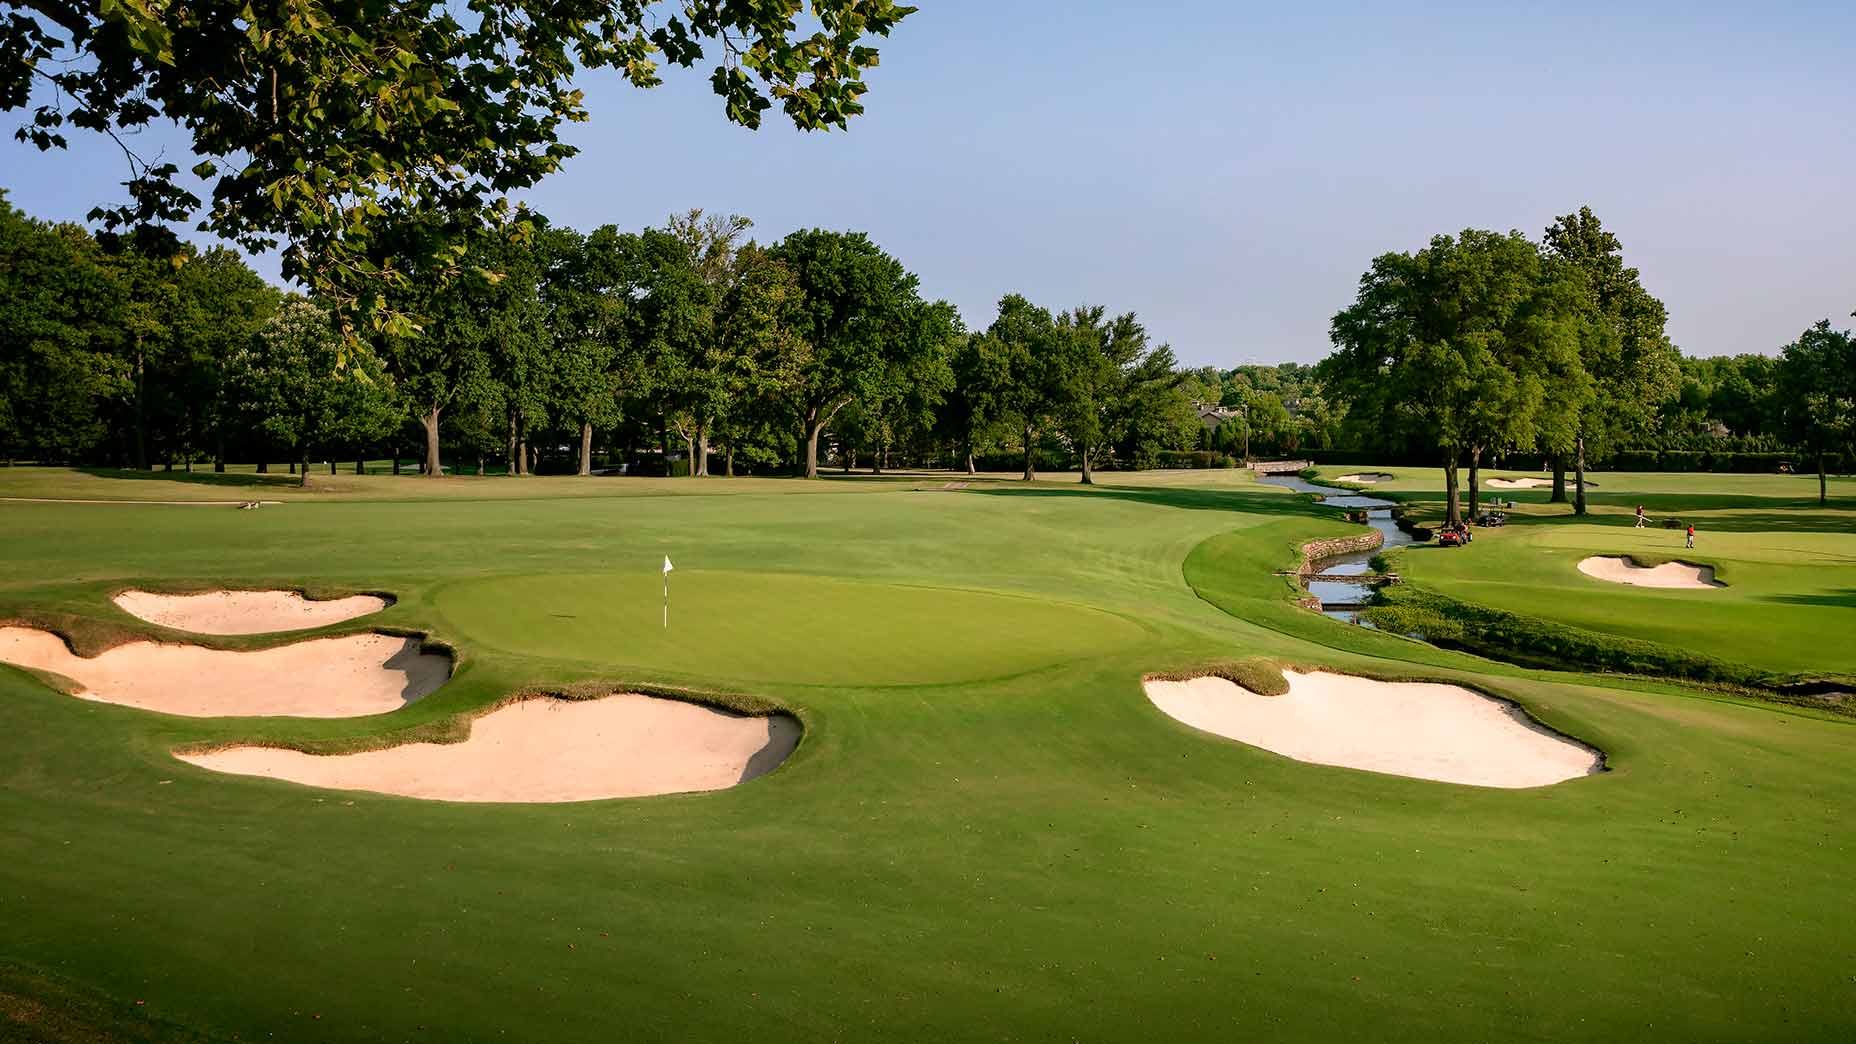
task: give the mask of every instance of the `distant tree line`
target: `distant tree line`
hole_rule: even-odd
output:
[[[388,308],[418,320],[412,328],[346,338],[322,304],[272,288],[231,252],[143,242],[33,220],[0,199],[0,458],[138,467],[224,467],[227,461],[357,461],[417,447],[420,471],[574,471],[588,475],[602,462],[642,471],[692,474],[789,471],[815,477],[823,467],[998,466],[1007,458],[1029,479],[1041,468],[1076,468],[1087,483],[1098,468],[1156,466],[1164,454],[1195,449],[1210,431],[1189,398],[1205,390],[1133,316],[1087,305],[1058,313],[1009,294],[986,329],[969,332],[951,304],[921,298],[916,277],[861,233],[800,230],[768,246],[749,239],[750,221],[692,211],[636,233],[606,226],[584,234],[536,219],[472,235],[453,278],[411,279]]]
[[[1553,500],[1565,500],[1567,471],[1573,472],[1573,510],[1584,514],[1587,464],[1657,448],[1725,442],[1736,450],[1794,450],[1818,469],[1820,501],[1828,497],[1823,471],[1856,441],[1856,362],[1851,335],[1821,320],[1773,357],[1684,360],[1666,334],[1666,310],[1624,262],[1621,244],[1588,208],[1555,220],[1538,243],[1516,232],[1467,231],[1434,237],[1421,251],[1381,255],[1362,277],[1356,299],[1331,321],[1332,352],[1314,372],[1345,415],[1335,444],[1385,455],[1416,454],[1444,466],[1449,521],[1461,520],[1461,478],[1466,470],[1469,514],[1479,511],[1481,467],[1503,457],[1524,455],[1546,460],[1554,475]]]

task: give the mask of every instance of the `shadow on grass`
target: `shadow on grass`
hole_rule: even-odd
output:
[[[124,480],[166,482],[214,487],[237,488],[291,486],[300,485],[300,476],[285,474],[226,473],[170,471],[151,471],[90,467],[81,467],[72,470],[94,477],[115,480]]]
[[[1043,498],[1107,498],[1154,506],[1248,514],[1338,518],[1342,511],[1337,508],[1324,508],[1307,497],[1245,490],[1215,490],[1187,487],[1155,487],[1102,485],[1082,486],[1011,486],[999,484],[972,487],[960,492],[988,496]]]
[[[1856,609],[1856,588],[1841,591],[1818,594],[1788,594],[1763,596],[1760,600],[1778,603],[1796,605],[1850,608]]]

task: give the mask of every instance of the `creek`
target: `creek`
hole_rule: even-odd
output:
[[[1383,534],[1383,544],[1377,549],[1347,553],[1312,561],[1311,571],[1333,577],[1359,576],[1358,582],[1341,579],[1302,582],[1304,588],[1321,601],[1323,614],[1335,619],[1370,627],[1359,611],[1372,600],[1370,560],[1377,554],[1417,542],[1399,527],[1392,515],[1393,501],[1362,495],[1343,489],[1311,483],[1297,476],[1268,476],[1257,478],[1260,482],[1318,496],[1325,505],[1350,510],[1366,510],[1367,524]]]

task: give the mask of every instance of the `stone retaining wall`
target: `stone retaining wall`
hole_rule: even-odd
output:
[[[1338,555],[1376,549],[1383,545],[1383,534],[1376,529],[1354,536],[1315,541],[1303,544],[1302,549],[1303,558],[1299,572],[1304,573],[1314,572],[1313,563],[1317,561]]]

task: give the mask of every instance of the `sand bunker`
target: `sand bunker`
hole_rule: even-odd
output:
[[[197,633],[220,635],[271,633],[319,627],[382,611],[390,602],[373,594],[314,601],[295,591],[223,591],[178,595],[129,590],[112,598],[116,605],[135,617],[166,627]]]
[[[1602,761],[1596,751],[1533,723],[1514,706],[1458,686],[1429,683],[1392,683],[1322,672],[1303,674],[1285,670],[1289,693],[1264,697],[1217,676],[1180,681],[1147,680],[1144,687],[1150,700],[1165,713],[1191,726],[1302,761],[1447,782],[1506,788],[1543,786],[1600,771]]]
[[[1374,484],[1380,482],[1393,480],[1395,476],[1389,473],[1379,472],[1362,473],[1343,475],[1339,477],[1337,481],[1361,484]]]
[[[1513,489],[1527,489],[1552,487],[1552,479],[1529,477],[1521,478],[1490,478],[1485,480],[1486,485],[1494,488]],[[1598,487],[1598,483],[1588,478],[1584,484],[1588,487]],[[1568,486],[1573,485],[1572,481],[1568,479]]]
[[[1578,563],[1578,569],[1586,575],[1612,582],[1644,587],[1687,589],[1712,589],[1725,587],[1725,583],[1715,580],[1713,567],[1677,561],[1668,562],[1652,567],[1641,567],[1627,557],[1611,556],[1586,557]]]
[[[318,639],[260,651],[224,651],[189,645],[137,641],[110,649],[93,659],[75,656],[60,636],[28,627],[0,627],[0,661],[50,672],[77,681],[82,698],[190,717],[250,716],[351,717],[390,712],[433,691],[448,679],[451,661],[446,656],[422,652],[419,640],[378,634],[364,634]]]
[[[281,779],[314,786],[461,802],[564,802],[724,789],[767,773],[795,749],[801,730],[790,716],[745,717],[694,704],[636,694],[617,694],[593,700],[532,699],[502,707],[472,721],[469,738],[457,744],[417,743],[353,754],[319,755],[267,747],[237,747],[201,754],[176,754],[182,760],[217,771]]]

